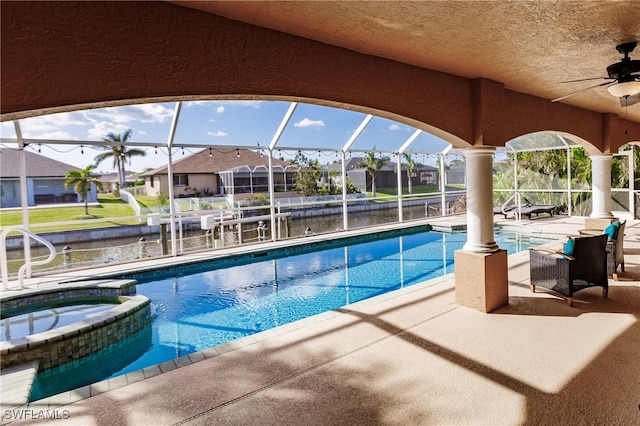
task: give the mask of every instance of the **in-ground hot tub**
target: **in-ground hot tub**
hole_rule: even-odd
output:
[[[46,331],[34,333],[0,342],[0,367],[3,369],[33,361],[38,361],[38,371],[44,371],[77,360],[123,340],[148,326],[151,321],[150,300],[144,296],[135,294],[135,280],[104,280],[61,284],[40,289],[29,289],[10,294],[3,294],[0,301],[3,320],[11,322],[11,318],[20,318],[18,322],[24,321],[24,315],[57,307],[86,306],[87,315],[60,327],[48,326]],[[90,309],[97,304],[103,305],[101,310]],[[52,321],[56,321],[52,315]]]

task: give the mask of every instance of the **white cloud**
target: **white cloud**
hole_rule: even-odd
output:
[[[25,133],[23,135],[25,138],[38,139],[63,140],[78,140],[78,138],[71,134],[67,132],[63,131],[52,131],[50,132],[44,132],[35,134]]]
[[[394,123],[389,126],[389,130],[394,131],[400,130],[400,126],[399,125]]]
[[[87,124],[84,114],[84,111],[72,111],[74,112],[69,112],[53,114],[39,117],[31,118],[34,120],[42,119],[55,125],[56,126],[73,125],[82,126]]]
[[[141,105],[136,105],[112,107],[94,110],[90,110],[84,111],[86,119],[92,122],[96,122],[100,120],[108,120],[117,123],[130,123],[135,122],[150,123],[163,122],[168,118],[173,118],[174,111],[165,107],[160,104],[143,104]]]
[[[14,126],[13,122],[7,122],[1,122],[0,125],[0,136],[4,138],[16,138],[15,133]]]
[[[187,108],[195,106],[203,105],[208,101],[188,101],[183,104],[187,107]]]
[[[230,100],[226,101],[188,101],[184,103],[188,107],[203,106],[207,106],[218,105],[215,110],[219,113],[223,112],[225,107],[231,105],[235,106],[248,107],[252,107],[257,109],[261,108],[262,101],[252,100]]]
[[[48,132],[52,132],[57,130],[57,126],[47,120],[42,119],[42,117],[38,117],[38,119],[26,119],[21,121],[20,125],[23,137],[28,138],[41,138],[37,135],[43,134]]]
[[[246,107],[252,107],[258,109],[262,108],[261,107],[262,101],[252,100],[238,100],[234,101],[224,101],[225,106],[226,105],[232,105]]]
[[[307,118],[304,118],[304,119],[294,124],[295,127],[307,128],[308,127],[315,127],[317,128],[324,127],[325,124],[323,120],[311,120]]]
[[[208,135],[216,137],[223,137],[228,135],[227,133],[220,131],[216,131],[218,132],[208,132]]]
[[[114,124],[113,122],[103,121],[95,122],[92,128],[88,130],[87,134],[91,138],[97,138],[101,140],[109,133],[120,134],[124,133],[125,131],[129,129],[129,126],[122,124]]]
[[[64,129],[65,126],[85,126],[88,124],[84,118],[82,113],[78,112],[70,112],[68,113],[61,113],[27,118],[20,121],[23,137],[27,138],[48,139],[66,139],[77,140],[77,137],[68,136],[73,133],[70,129]],[[15,135],[15,131],[10,133]]]
[[[164,122],[168,118],[173,118],[174,114],[174,109],[169,109],[160,104],[144,104],[136,107],[140,110],[144,113],[147,120],[142,119],[139,121],[148,122]],[[137,116],[133,113],[134,117]],[[134,108],[134,113],[136,106]]]
[[[105,108],[90,110],[83,110],[33,117],[21,120],[22,133],[25,138],[69,140],[79,140],[86,131],[87,138],[102,140],[109,132],[119,134],[131,128],[136,134],[135,123],[153,123],[162,122],[173,116],[173,111],[160,104],[144,104],[139,105]],[[3,133],[15,135],[9,128],[3,127]],[[147,133],[140,130],[140,134]]]

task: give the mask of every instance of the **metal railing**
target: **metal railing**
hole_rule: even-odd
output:
[[[8,234],[13,231],[20,232],[29,237],[30,237],[46,246],[50,252],[49,256],[43,260],[36,260],[34,261],[29,259],[18,269],[18,280],[20,288],[24,288],[24,279],[25,271],[30,270],[31,266],[42,265],[47,264],[55,258],[56,250],[54,246],[47,240],[39,236],[20,226],[11,226],[4,229],[0,235],[0,265],[2,277],[3,290],[10,290],[9,285],[6,245],[5,241]]]

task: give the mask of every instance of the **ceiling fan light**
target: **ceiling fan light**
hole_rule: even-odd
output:
[[[607,87],[607,89],[611,95],[618,97],[623,97],[636,95],[636,94],[640,93],[640,81],[630,81],[626,82],[622,82]]]

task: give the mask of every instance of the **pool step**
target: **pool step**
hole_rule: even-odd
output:
[[[33,385],[38,371],[39,361],[31,361],[23,364],[7,368],[2,370],[0,376],[0,399],[2,406],[2,415],[4,421],[5,410],[25,406],[28,404]]]
[[[467,227],[467,223],[430,223],[434,231],[445,232],[451,232],[466,231]]]

